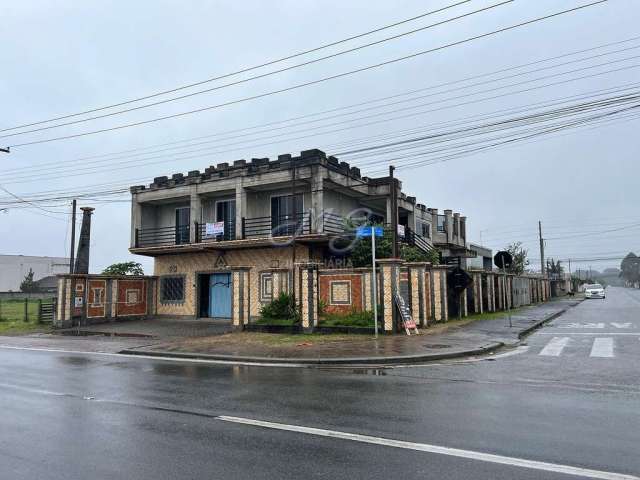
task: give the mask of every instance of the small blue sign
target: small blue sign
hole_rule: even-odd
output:
[[[376,237],[382,237],[384,232],[383,231],[383,227],[377,226],[374,227],[370,226],[359,226],[356,231],[356,235],[359,237],[372,237],[372,229],[373,233]]]

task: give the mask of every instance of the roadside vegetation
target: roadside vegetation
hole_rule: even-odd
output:
[[[15,334],[50,330],[46,324],[40,324],[38,320],[38,300],[34,299],[27,300],[27,307],[25,313],[25,303],[24,299],[12,299],[4,300],[0,300],[0,335],[7,334]]]

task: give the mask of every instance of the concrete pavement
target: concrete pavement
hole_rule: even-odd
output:
[[[640,342],[634,335],[616,335],[612,356],[590,356],[594,343],[577,339],[608,338],[619,331],[640,335],[640,292],[611,288],[605,301],[585,301],[527,338],[527,345],[493,359],[383,368],[302,369],[215,365],[186,361],[123,357],[118,355],[9,350],[0,348],[0,428],[0,477],[15,479],[116,479],[125,476],[140,479],[207,478],[280,478],[535,479],[604,478],[617,480],[638,479],[640,464],[637,447],[640,443],[639,388]],[[553,337],[561,335],[573,338],[558,355],[539,355]],[[592,328],[569,325],[605,322],[594,337]],[[611,327],[612,323],[632,323],[629,327]]]

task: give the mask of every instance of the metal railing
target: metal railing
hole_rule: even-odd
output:
[[[276,218],[269,216],[243,219],[243,228],[244,238],[273,237],[297,235],[308,234],[311,232],[311,215],[307,212],[302,212],[294,216],[292,215],[282,215]]]
[[[224,228],[223,233],[214,235],[207,235],[207,224],[195,222],[196,239],[195,239],[196,243],[205,242],[214,242],[234,240],[238,239],[236,236],[236,224],[235,219],[224,222]]]
[[[163,246],[178,245],[190,243],[190,225],[181,225],[177,226],[135,229],[135,248],[142,247]]]
[[[324,233],[335,234],[342,234],[348,231],[349,229],[347,226],[348,224],[345,218],[339,215],[329,212],[323,212],[323,229]]]

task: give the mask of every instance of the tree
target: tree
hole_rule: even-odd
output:
[[[620,276],[629,284],[634,285],[640,282],[640,258],[636,256],[632,251],[621,261],[621,268]]]
[[[34,273],[31,268],[25,276],[23,280],[20,285],[20,290],[25,293],[33,293],[39,291],[36,283],[34,280]]]
[[[144,275],[143,269],[141,264],[136,262],[131,261],[129,262],[115,263],[111,265],[103,270],[102,274],[109,275]]]
[[[510,253],[513,259],[511,267],[507,269],[508,272],[513,274],[520,275],[524,272],[526,268],[529,264],[529,260],[527,258],[528,250],[522,247],[522,242],[514,242],[507,247],[506,251]]]
[[[356,241],[349,254],[349,257],[355,267],[366,267],[371,266],[372,259],[371,254],[371,242],[370,238],[361,238]],[[433,250],[428,254],[416,247],[411,245],[401,244],[400,249],[400,258],[406,261],[415,262],[430,262],[433,264],[439,264],[439,256],[437,251]],[[392,253],[392,242],[390,236],[386,235],[385,236],[376,238],[376,259],[390,258]]]

